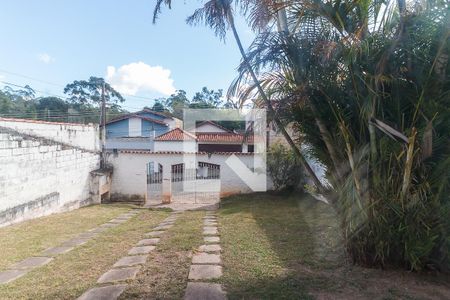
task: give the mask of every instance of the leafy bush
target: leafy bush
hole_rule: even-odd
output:
[[[248,51],[248,61],[242,63],[240,76],[235,82],[242,88],[244,83],[248,85],[245,91],[238,94],[243,102],[257,88],[249,79],[248,64],[257,70],[262,85],[286,125],[294,121],[294,128],[301,133],[305,143],[311,146],[312,155],[327,167],[327,178],[333,188],[326,194],[338,212],[348,252],[355,263],[373,266],[395,265],[414,270],[433,269],[450,270],[450,96],[450,13],[448,1],[433,1],[429,4],[406,9],[401,0],[396,11],[396,1],[306,1],[309,5],[288,4],[286,8],[288,21],[281,33],[268,28],[259,34]],[[386,10],[382,21],[376,21],[384,3],[393,10]],[[275,181],[284,177],[275,171]],[[276,165],[271,168],[285,168],[285,165]]]
[[[267,159],[267,170],[272,179],[274,185],[275,191],[290,191],[298,188],[300,183],[302,179],[302,172],[301,166],[292,150],[288,148],[281,144],[278,143],[271,146],[268,152]]]

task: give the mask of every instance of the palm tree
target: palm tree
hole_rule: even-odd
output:
[[[287,1],[281,0],[267,0],[265,1],[256,1],[252,12],[254,27],[258,24],[260,30],[266,24],[268,24],[268,16],[272,16],[275,20],[277,24],[278,31],[282,38],[279,41],[284,44],[286,49],[295,49],[295,45],[292,45],[292,39],[289,38],[291,31],[288,24],[288,20],[286,8],[288,7]],[[335,181],[339,183],[344,175],[339,164],[339,157],[338,152],[332,138],[331,134],[321,118],[318,110],[313,101],[307,101],[307,103],[310,108],[316,124],[320,133],[334,167]],[[303,78],[295,78],[297,73],[294,73],[293,76],[295,81],[299,84],[302,82]],[[302,68],[298,65],[294,68]],[[252,1],[243,1],[247,3]],[[298,64],[299,61],[293,61]]]
[[[233,0],[211,0],[205,3],[203,7],[198,9],[187,19],[187,23],[193,25],[202,23],[211,28],[220,39],[224,39],[226,34],[227,28],[231,28],[234,37],[242,57],[244,63],[259,93],[263,100],[265,105],[268,110],[269,114],[293,150],[295,154],[306,171],[313,181],[319,192],[323,194],[326,190],[297,146],[286,130],[284,125],[278,117],[269,98],[262,87],[252,67],[249,62],[245,51],[235,25],[232,4]],[[153,20],[155,21],[161,10],[161,6],[164,4],[171,7],[171,0],[158,0],[155,7]]]
[[[287,6],[289,22],[295,28],[286,35],[286,30],[275,31],[266,29],[257,37],[247,53],[247,60],[253,69],[261,70],[260,81],[265,93],[280,104],[276,107],[283,118],[296,121],[307,142],[312,145],[314,153],[329,169],[333,168],[328,147],[314,119],[318,115],[333,138],[341,165],[348,166],[340,184],[335,186],[339,196],[336,206],[339,212],[348,250],[355,262],[374,265],[393,263],[417,270],[428,264],[442,268],[446,259],[449,268],[450,247],[448,243],[450,203],[448,195],[450,191],[450,148],[448,144],[450,128],[449,91],[450,68],[447,54],[450,48],[448,6],[442,4],[427,11],[404,15],[392,14],[388,10],[382,22],[375,22],[379,1],[314,1],[297,6],[294,2]],[[249,74],[244,61],[239,68],[244,83]],[[317,107],[316,112],[310,103]]]

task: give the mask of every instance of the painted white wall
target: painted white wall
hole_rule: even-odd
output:
[[[166,151],[177,152],[183,151],[184,152],[194,152],[192,153],[198,152],[198,145],[196,141],[194,140],[188,140],[184,141],[154,141],[154,152],[162,152]]]
[[[66,123],[48,122],[31,120],[0,118],[0,126],[13,129],[22,133],[44,137],[58,142],[93,151],[100,151],[99,133],[99,129],[97,125],[89,125]]]
[[[196,128],[195,132],[227,132],[227,131],[221,128],[208,123],[206,123],[201,125]]]
[[[242,153],[248,153],[248,144],[247,143],[243,143],[242,146]]]
[[[140,154],[126,153],[119,151],[118,155],[110,155],[108,158],[108,163],[112,164],[113,168],[113,172],[111,188],[111,194],[131,197],[136,195],[144,199],[145,199],[147,184],[147,164],[154,160],[152,156]]]
[[[145,151],[119,151],[117,156],[111,155],[107,161],[113,165],[114,169],[112,184],[112,194],[118,194],[128,196],[139,195],[143,198],[145,198],[147,186],[146,179],[146,167],[149,161],[159,162],[166,170],[172,165],[182,163],[187,159],[190,160],[195,158],[197,161],[221,165],[221,196],[224,196],[241,193],[248,193],[253,192],[225,162],[231,156],[222,154],[214,154],[210,155],[204,154],[172,154],[164,154]],[[253,167],[254,159],[253,155],[244,155],[238,154],[237,157],[249,168]],[[272,184],[269,177],[267,183],[268,189],[272,189]],[[263,156],[257,156],[256,159],[262,162]]]
[[[129,129],[129,135],[127,136],[134,137],[138,137],[142,136],[142,119],[138,118],[130,118],[128,119]]]
[[[78,149],[64,147],[60,144],[50,142],[49,140],[28,138],[19,134],[0,132],[0,226],[2,226],[53,213],[70,210],[91,203],[90,187],[91,183],[90,172],[98,168],[100,160],[99,154]],[[60,137],[66,136],[62,133]]]

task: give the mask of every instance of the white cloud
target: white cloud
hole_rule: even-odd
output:
[[[164,95],[169,95],[175,93],[174,81],[171,77],[171,71],[160,66],[151,66],[141,62],[135,62],[120,67],[116,69],[114,66],[108,66],[107,69],[106,80],[118,91],[125,94],[135,95],[139,92],[146,91],[154,92],[155,91]]]
[[[38,57],[39,61],[40,61],[46,64],[49,64],[55,61],[55,59],[47,53],[42,53],[38,54]]]

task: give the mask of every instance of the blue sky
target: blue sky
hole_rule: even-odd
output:
[[[186,17],[202,4],[199,0],[176,1],[172,10],[164,10],[156,25],[152,25],[152,15],[155,1],[151,0],[94,0],[79,0],[75,1],[47,0],[34,1],[16,0],[14,1],[2,1],[0,12],[0,35],[2,39],[0,50],[0,80],[21,85],[28,84],[37,90],[52,94],[63,95],[63,86],[74,80],[86,79],[92,75],[106,78],[126,94],[152,99],[164,96],[174,89],[185,89],[190,97],[204,86],[214,89],[227,89],[230,83],[236,77],[236,68],[240,60],[240,55],[230,32],[225,44],[215,37],[212,31],[204,27],[192,27],[185,24]],[[152,101],[129,96],[124,96],[128,99],[123,106],[129,110],[138,109],[146,105],[151,105]],[[242,20],[238,18],[237,25],[245,46],[249,45],[254,36]],[[31,77],[43,82],[6,73],[11,72]],[[106,71],[109,66],[109,77]]]

